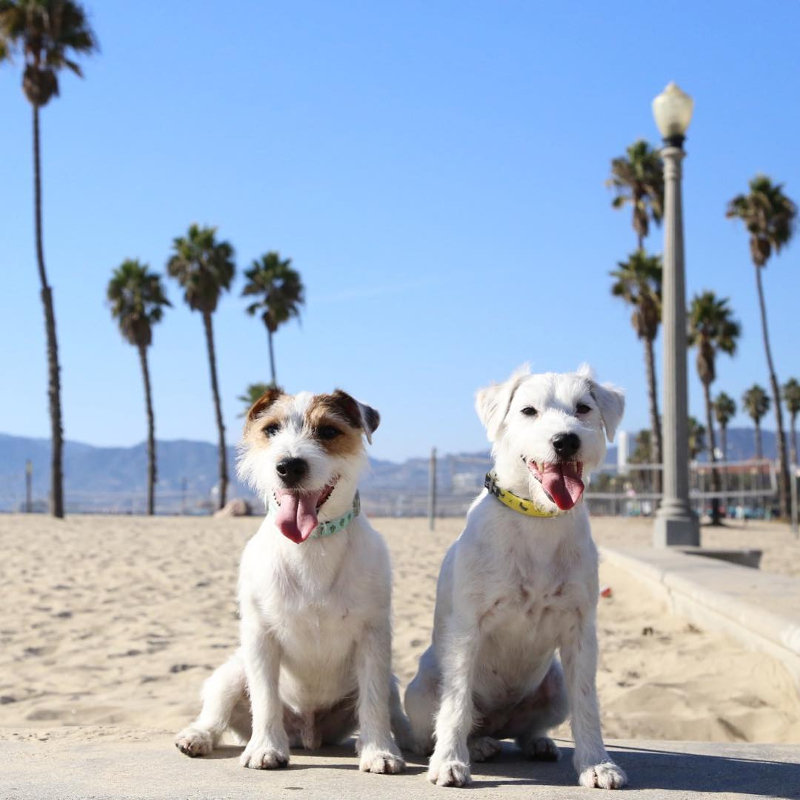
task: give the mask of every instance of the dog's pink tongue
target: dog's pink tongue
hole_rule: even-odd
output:
[[[560,510],[569,510],[576,504],[581,497],[584,490],[584,484],[580,476],[580,469],[577,462],[567,462],[545,464],[541,473],[542,484]]]
[[[321,493],[298,493],[290,491],[281,491],[279,495],[280,504],[277,510],[275,522],[282,534],[296,543],[304,542],[313,532],[318,525],[317,510],[316,505]]]

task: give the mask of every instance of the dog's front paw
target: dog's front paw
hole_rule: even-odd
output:
[[[405,771],[405,762],[399,751],[395,749],[382,749],[375,747],[364,747],[360,754],[360,761],[359,766],[361,771],[379,774],[397,774]]]
[[[259,739],[258,741],[251,739],[240,758],[241,766],[253,769],[275,769],[287,767],[289,763],[289,756],[288,747],[277,745],[267,740]]]
[[[623,770],[612,761],[605,761],[582,770],[579,775],[579,784],[585,787],[592,788],[615,789],[623,788],[627,783],[627,777]]]
[[[471,781],[470,768],[469,764],[456,760],[437,760],[434,755],[431,759],[427,776],[429,781],[439,786],[447,786],[462,787],[468,785]]]
[[[183,753],[190,757],[195,757],[208,755],[213,749],[214,744],[212,735],[207,731],[193,726],[189,726],[181,731],[176,737],[175,742],[176,747]]]
[[[490,760],[500,753],[502,748],[499,741],[491,737],[485,736],[478,737],[469,741],[469,750],[471,762],[484,762]]]

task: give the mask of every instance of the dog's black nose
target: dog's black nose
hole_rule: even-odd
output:
[[[308,472],[308,464],[304,459],[298,458],[285,458],[276,464],[276,470],[283,482],[288,487],[293,487],[297,485]]]
[[[564,459],[568,459],[574,455],[579,449],[581,444],[580,439],[575,433],[563,433],[555,435],[552,439],[552,444],[558,456]]]

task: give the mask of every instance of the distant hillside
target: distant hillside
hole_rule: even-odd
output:
[[[146,447],[144,443],[128,448],[99,447],[68,441],[65,446],[65,493],[68,510],[140,512],[144,509],[146,485]],[[217,475],[217,447],[207,442],[179,441],[158,441],[158,510],[163,513],[204,513],[210,509]],[[41,503],[46,500],[49,488],[49,440],[0,434],[0,512],[21,509],[25,499],[25,461],[33,463],[33,498]],[[429,478],[429,457],[420,457],[400,463],[370,459],[370,467],[362,483],[365,496],[384,506],[398,496],[420,496],[427,493]],[[437,483],[440,491],[468,495],[480,489],[489,463],[487,452],[441,455],[437,462]],[[729,460],[742,460],[752,457],[754,450],[753,429],[734,428],[728,431]],[[235,448],[228,449],[231,483],[229,496],[243,497],[261,507],[250,491],[235,479]],[[765,454],[775,458],[775,435],[766,430],[763,434]],[[616,463],[616,447],[609,447],[607,463]]]
[[[68,509],[124,511],[139,511],[143,508],[146,485],[147,451],[144,443],[128,448],[104,448],[66,441],[64,455],[65,497]],[[205,511],[204,503],[210,502],[217,475],[217,448],[210,443],[178,440],[157,442],[158,480],[157,490],[159,510],[175,512],[184,510],[188,513]],[[0,434],[0,511],[16,510],[25,499],[24,468],[27,459],[33,464],[33,496],[35,500],[46,500],[49,489],[50,440],[19,437]],[[230,496],[250,497],[251,493],[235,479],[235,449],[228,448],[231,481]]]
[[[731,461],[742,461],[755,457],[755,428],[730,428],[727,433],[727,458]],[[775,432],[767,430],[762,430],[762,439],[764,458],[777,459],[777,438]],[[787,432],[787,446],[791,434]],[[719,438],[717,434],[717,446],[719,446]]]

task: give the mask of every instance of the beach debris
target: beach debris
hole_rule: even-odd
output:
[[[216,511],[213,516],[221,518],[248,516],[252,515],[252,509],[248,503],[242,498],[234,498],[226,503],[224,507]]]
[[[653,627],[651,626],[645,626],[642,630],[642,636],[653,636],[655,632]]]
[[[601,597],[607,598],[611,598],[613,594],[611,586],[603,586],[599,593]]]

